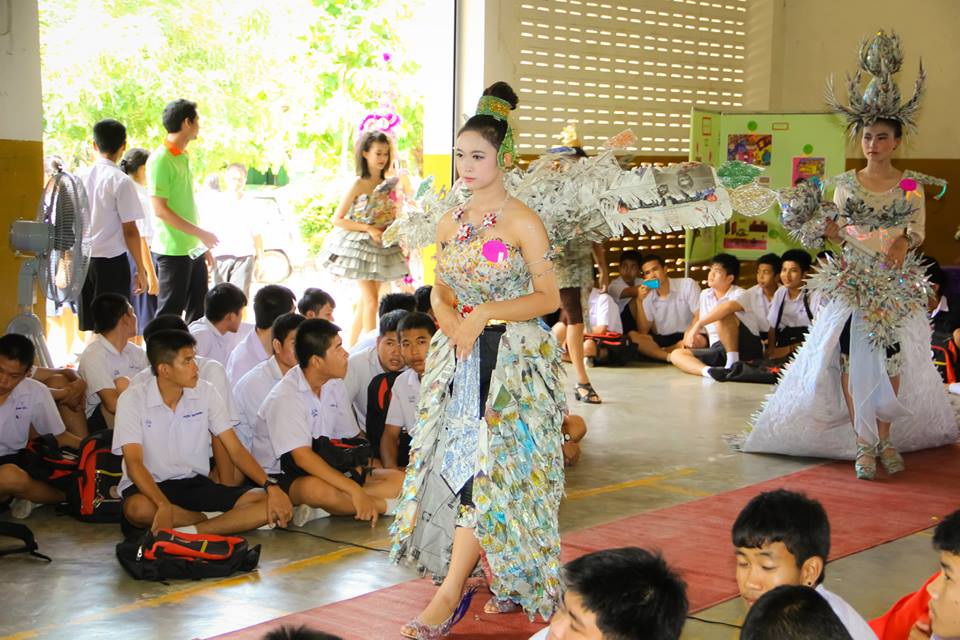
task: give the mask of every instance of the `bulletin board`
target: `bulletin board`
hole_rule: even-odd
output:
[[[756,165],[763,170],[759,182],[773,190],[795,185],[801,180],[816,183],[845,171],[846,134],[841,121],[832,113],[726,113],[693,108],[691,116],[689,159],[718,167],[728,160],[738,160]],[[725,225],[686,232],[686,262],[702,262],[722,251],[744,260],[754,260],[767,252],[779,253],[799,245],[792,242],[779,221],[779,208],[775,205],[762,216],[748,218],[735,214]]]

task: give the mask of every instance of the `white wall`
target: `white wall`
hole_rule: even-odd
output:
[[[42,140],[42,104],[39,38],[38,5],[34,0],[0,0],[0,139],[38,141]]]

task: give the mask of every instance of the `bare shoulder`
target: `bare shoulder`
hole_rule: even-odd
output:
[[[545,227],[542,220],[539,215],[519,200],[512,197],[504,207],[504,217],[508,222],[509,229],[521,240],[529,236],[530,233],[545,234]]]
[[[437,238],[445,240],[453,236],[456,231],[457,225],[454,215],[456,208],[452,208],[442,215],[437,224]]]

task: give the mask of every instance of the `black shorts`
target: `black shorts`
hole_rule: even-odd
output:
[[[248,486],[232,487],[216,483],[205,476],[199,475],[190,478],[169,480],[157,483],[158,487],[164,495],[171,503],[188,511],[201,512],[208,512],[215,511],[226,512],[231,510],[242,496],[252,489]],[[140,492],[135,484],[124,490],[122,497],[126,499]]]
[[[683,340],[684,336],[683,332],[674,333],[663,335],[655,334],[651,334],[651,336],[654,341],[659,347],[664,348],[672,346]]]
[[[102,413],[102,402],[96,406],[96,407],[91,415],[87,419],[88,432],[92,434],[110,429]]]
[[[17,453],[0,456],[0,466],[8,464],[13,464],[25,472],[31,479],[48,484],[61,491],[65,491],[75,479],[69,475],[53,480],[49,479],[52,469],[36,456],[23,451]],[[32,463],[27,463],[25,455],[30,457]]]
[[[620,316],[624,334],[638,330],[637,322],[631,311],[631,306],[627,305],[620,314]]]
[[[852,314],[846,321],[839,337],[839,344],[841,355],[850,356],[850,344],[851,334]],[[900,343],[898,342],[885,348],[885,356],[888,361],[901,351]]]
[[[111,258],[95,257],[90,258],[88,269],[81,293],[78,314],[79,329],[83,331],[93,330],[92,302],[100,295],[107,293],[117,293],[129,299],[131,284],[131,276],[126,251],[117,256]]]
[[[739,348],[740,360],[749,361],[763,359],[763,346],[758,336],[750,332],[743,324],[739,322]],[[725,367],[727,352],[719,340],[708,348],[691,350],[693,355],[707,366],[714,367]]]

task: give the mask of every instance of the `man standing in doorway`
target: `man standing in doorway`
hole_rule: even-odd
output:
[[[157,255],[159,289],[157,315],[171,314],[179,316],[186,311],[186,322],[191,322],[203,316],[208,274],[205,255],[210,256],[206,250],[216,246],[218,239],[214,234],[198,226],[197,211],[193,191],[193,181],[186,149],[187,145],[198,137],[200,126],[196,103],[181,98],[168,104],[163,111],[163,124],[168,133],[163,145],[150,156],[147,167],[149,191],[158,223],[152,249]]]

